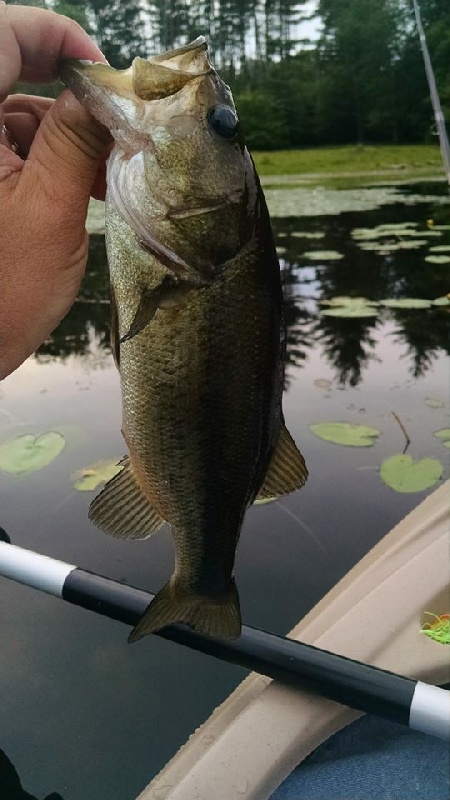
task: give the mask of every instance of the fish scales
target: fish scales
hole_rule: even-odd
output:
[[[284,360],[284,324],[280,273],[267,208],[254,167],[242,139],[230,91],[210,65],[203,38],[147,62],[136,58],[129,70],[118,72],[107,66],[69,63],[62,70],[63,78],[96,117],[111,130],[116,141],[109,160],[106,206],[106,239],[111,282],[112,345],[121,380],[124,435],[129,451],[120,471],[91,504],[90,517],[104,531],[123,538],[146,538],[168,521],[175,541],[175,570],[170,580],[159,592],[130,636],[131,642],[170,623],[183,622],[202,632],[232,638],[238,636],[241,628],[239,601],[233,575],[236,548],[246,510],[256,497],[285,495],[303,485],[307,474],[305,463],[284,425],[281,406]]]

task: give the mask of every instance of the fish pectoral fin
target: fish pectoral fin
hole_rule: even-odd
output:
[[[169,625],[180,623],[186,624],[198,632],[221,638],[234,639],[239,637],[241,630],[241,619],[238,593],[233,580],[230,585],[229,591],[218,597],[214,596],[198,595],[177,587],[176,581],[171,580],[162,588],[151,602],[142,617],[129,636],[128,640],[131,644],[146,635],[157,631]]]
[[[90,505],[89,518],[98,528],[109,534],[118,538],[129,539],[143,539],[147,538],[157,531],[165,522],[145,497],[140,488],[134,475],[129,457],[125,456],[120,463],[123,467],[121,471],[110,480]]]
[[[284,424],[282,424],[278,442],[270,461],[263,484],[255,500],[261,500],[286,495],[299,489],[304,485],[308,477],[308,473],[304,459]]]
[[[146,290],[142,292],[139,304],[129,330],[120,338],[119,343],[121,344],[131,339],[139,333],[150,323],[164,298],[168,294],[172,292],[177,282],[172,276],[165,276],[157,287],[150,291]]]

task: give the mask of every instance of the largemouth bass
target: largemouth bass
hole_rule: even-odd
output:
[[[239,637],[241,626],[239,600],[233,577],[235,552],[245,512],[257,497],[286,495],[302,486],[308,476],[304,461],[284,425],[281,403],[284,369],[284,322],[280,272],[267,208],[255,169],[241,135],[231,92],[211,66],[204,38],[149,60],[136,58],[128,70],[117,71],[104,64],[65,62],[61,77],[93,115],[113,133],[114,145],[107,167],[106,238],[111,287],[111,333],[113,353],[120,372],[123,407],[123,434],[129,449],[122,471],[107,484],[90,508],[90,519],[101,529],[117,537],[135,539],[148,538],[167,521],[172,527],[176,553],[174,574],[151,603],[130,636],[130,642],[172,623],[185,623],[199,631],[227,638]]]

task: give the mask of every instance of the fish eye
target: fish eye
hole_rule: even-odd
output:
[[[211,127],[217,134],[226,139],[231,140],[237,137],[239,129],[239,121],[237,116],[233,110],[228,106],[224,105],[218,105],[208,111],[208,120]]]

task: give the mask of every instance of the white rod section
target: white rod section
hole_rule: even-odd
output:
[[[4,542],[0,542],[0,574],[13,580],[61,598],[64,584],[67,577],[76,567],[43,555],[38,554]]]
[[[445,739],[450,739],[450,692],[441,689],[435,686],[423,683],[419,681],[416,686],[411,704],[409,724],[410,728]]]

